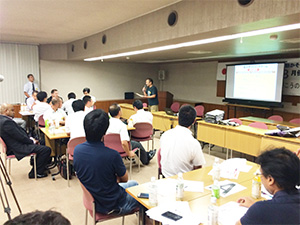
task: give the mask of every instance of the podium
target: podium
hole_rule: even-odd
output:
[[[173,102],[173,94],[169,93],[171,92],[163,91],[158,91],[159,110],[160,111],[164,111],[166,107],[167,108],[171,108],[170,107]]]

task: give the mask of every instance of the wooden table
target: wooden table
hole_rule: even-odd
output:
[[[45,135],[45,145],[51,148],[51,156],[56,156],[57,151],[56,147],[56,143],[55,140],[59,139],[68,138],[70,137],[65,131],[63,126],[59,129],[65,132],[55,134],[50,134],[49,129],[47,128],[40,128],[40,129]]]
[[[261,152],[267,149],[278,147],[285,147],[292,151],[297,151],[300,147],[300,138],[290,138],[280,137],[265,135],[265,133],[268,130],[250,127],[246,125],[237,126],[237,127],[208,123],[204,121],[198,121],[197,139],[206,142],[222,147],[243,153],[254,156],[258,156]]]
[[[229,196],[225,198],[221,198],[217,200],[217,205],[222,205],[230,201],[237,201],[238,197],[245,196],[251,196],[251,187],[253,175],[255,171],[259,168],[259,165],[255,163],[247,161],[247,165],[251,165],[252,167],[249,172],[240,172],[238,179],[233,179],[229,181],[235,182],[247,187],[247,189]],[[204,192],[191,192],[185,191],[182,201],[188,201],[192,212],[199,212],[203,213],[207,216],[207,207],[210,203],[211,191],[204,188]],[[212,168],[212,166],[206,167],[188,172],[183,174],[184,180],[201,181],[204,183],[204,187],[208,186],[213,184],[212,176],[208,175],[208,174]],[[126,189],[126,192],[136,199],[143,207],[144,205],[144,210],[152,208],[149,204],[148,199],[137,198],[138,193],[148,193],[148,183],[144,183],[137,186],[131,187]],[[178,175],[170,177],[176,179]],[[227,179],[221,178],[221,180],[229,180]]]

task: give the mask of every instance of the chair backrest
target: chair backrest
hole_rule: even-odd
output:
[[[143,103],[143,107],[146,108],[147,107],[147,103]]]
[[[145,138],[150,137],[153,133],[153,128],[152,124],[148,123],[137,123],[133,126],[137,129],[131,131],[131,136],[137,138]]]
[[[80,181],[80,185],[82,189],[83,193],[83,202],[84,206],[90,213],[93,212],[94,208],[93,203],[94,203],[94,199],[92,195],[90,193],[84,186]]]
[[[170,109],[171,107],[171,109],[174,113],[178,113],[178,112],[180,108],[180,103],[179,102],[175,102],[171,105]]]
[[[300,124],[300,118],[295,118],[291,120],[288,122],[293,123]]]
[[[242,121],[240,119],[236,118],[232,118],[228,120],[231,122],[234,122],[240,124],[238,125],[242,125]]]
[[[253,127],[263,129],[268,129],[268,127],[265,123],[259,122],[254,122],[248,125],[251,127]]]
[[[283,117],[282,117],[279,115],[273,115],[267,118],[270,120],[277,121],[283,121]]]
[[[1,137],[0,138],[0,142],[2,146],[2,150],[4,154],[5,153],[6,155],[7,149],[6,144],[5,143]]]
[[[120,139],[120,134],[107,134],[105,135],[104,136],[104,145],[109,148],[113,149],[119,152],[119,153],[123,153],[125,152],[122,146],[121,137]]]
[[[45,122],[43,116],[44,115],[41,115],[38,120],[38,123],[40,127],[45,127]]]
[[[74,149],[77,145],[82,143],[86,141],[86,137],[75,137],[77,138],[70,139],[68,142],[67,147],[67,151],[71,159],[73,158],[74,150]]]
[[[196,107],[195,105],[196,114],[197,112],[197,117],[202,117],[204,113],[204,106],[202,105],[197,105]]]

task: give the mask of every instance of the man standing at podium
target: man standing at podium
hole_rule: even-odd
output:
[[[144,96],[144,97],[148,99],[148,109],[151,113],[152,112],[158,111],[158,104],[159,104],[158,100],[158,96],[157,89],[153,84],[153,80],[151,78],[147,78],[146,81],[146,86],[148,87],[143,87],[142,92],[143,90]]]

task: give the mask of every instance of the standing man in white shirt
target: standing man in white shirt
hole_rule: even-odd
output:
[[[187,105],[181,107],[179,111],[179,116],[178,120],[179,124],[174,128],[165,132],[162,136],[160,140],[161,145],[161,162],[162,172],[165,177],[169,177],[177,174],[180,172],[184,173],[196,169],[201,168],[206,162],[199,142],[193,136],[190,128],[195,121],[196,116],[196,112],[193,106]]]
[[[70,134],[70,139],[72,139],[78,137],[85,137],[85,133],[84,126],[83,122],[86,114],[84,111],[84,106],[85,108],[84,102],[81,100],[75,100],[72,104],[72,106],[74,111],[75,112],[67,116],[65,124],[65,127],[66,133]]]
[[[51,109],[51,107],[50,105],[46,103],[47,99],[47,93],[43,91],[40,91],[37,95],[37,101],[36,105],[33,106],[34,118],[35,121],[38,122],[40,116],[41,116],[49,109]]]
[[[34,82],[34,78],[33,74],[29,74],[27,75],[28,81],[24,86],[24,95],[26,96],[26,100],[31,96],[33,91],[40,91],[40,90],[37,84],[35,83]]]
[[[153,118],[153,117],[152,113],[144,110],[143,108],[143,104],[141,100],[135,100],[133,104],[134,111],[137,113],[133,115],[127,120],[132,122],[132,125],[135,125],[137,123],[148,123],[152,124]]]
[[[68,95],[68,100],[63,103],[62,108],[66,113],[67,115],[71,115],[70,114],[74,113],[72,105],[73,102],[75,101],[76,97],[75,93],[71,92]]]

